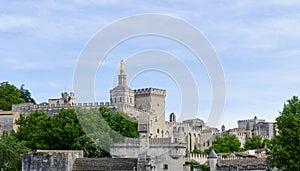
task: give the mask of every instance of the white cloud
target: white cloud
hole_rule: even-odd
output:
[[[0,32],[8,32],[21,31],[28,28],[32,27],[34,24],[34,23],[31,17],[29,17],[18,15],[13,15],[1,14],[0,17]]]

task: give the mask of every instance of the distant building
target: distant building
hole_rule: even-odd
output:
[[[58,105],[74,104],[75,102],[75,96],[73,92],[70,92],[70,94],[66,93],[68,92],[64,92],[62,93],[61,94],[61,98],[50,99],[49,98],[48,103],[51,107],[51,105],[55,105],[60,104]]]
[[[15,131],[17,130],[17,126],[14,124],[16,119],[18,119],[20,115],[19,116],[19,112],[9,111],[0,111],[0,136],[2,135],[3,131],[10,132],[13,130]]]
[[[247,139],[257,135],[261,136],[264,139],[271,139],[278,134],[278,133],[275,122],[267,122],[263,119],[258,119],[255,115],[254,119],[240,120],[236,121],[238,122],[238,128],[229,129],[229,130],[225,132],[228,132],[229,134],[233,134],[237,136],[243,146],[245,144],[246,140]]]

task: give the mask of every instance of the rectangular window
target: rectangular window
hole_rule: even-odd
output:
[[[163,168],[164,170],[168,170],[168,164],[163,164]]]
[[[157,129],[157,133],[159,133],[159,129]]]

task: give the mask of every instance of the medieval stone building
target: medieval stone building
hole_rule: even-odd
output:
[[[44,103],[36,105],[31,103],[26,103],[14,105],[13,104],[12,111],[22,114],[29,114],[37,110],[46,112],[51,116],[56,115],[62,108],[66,109],[78,107],[85,109],[99,108],[101,106],[106,106],[114,110],[121,111],[128,114],[130,116],[138,119],[140,115],[145,114],[149,115],[149,137],[154,138],[168,138],[173,142],[178,141],[175,136],[182,133],[185,136],[180,141],[185,142],[187,150],[191,152],[196,148],[199,149],[204,150],[210,147],[215,136],[219,134],[217,128],[211,128],[206,125],[203,120],[197,118],[178,122],[176,120],[176,115],[173,113],[169,115],[170,121],[165,121],[166,90],[152,87],[132,90],[127,84],[124,63],[122,60],[120,63],[120,69],[118,77],[118,84],[110,90],[110,98],[109,102],[75,103],[75,95],[73,92],[69,93],[63,92],[60,98],[49,99],[48,103]]]
[[[254,135],[260,135],[269,138],[273,137],[276,133],[275,124],[266,122],[255,117],[254,119],[238,121],[238,128],[227,130],[223,125],[221,134],[217,128],[212,128],[206,125],[202,119],[195,118],[178,122],[174,113],[170,113],[168,122],[165,119],[165,99],[167,94],[165,89],[152,88],[132,89],[127,85],[124,63],[122,60],[120,66],[120,71],[118,77],[118,84],[110,90],[110,97],[109,102],[75,103],[75,93],[62,93],[61,98],[49,99],[48,103],[37,104],[25,103],[12,106],[12,112],[22,115],[26,115],[37,110],[46,112],[51,116],[56,115],[61,108],[68,109],[72,108],[93,109],[105,106],[114,110],[121,111],[128,114],[129,116],[137,118],[139,122],[139,139],[132,139],[126,138],[124,142],[116,144],[111,144],[110,152],[113,158],[134,159],[138,159],[136,165],[133,163],[134,167],[140,168],[147,168],[147,170],[184,170],[183,164],[187,161],[192,160],[203,164],[211,157],[210,165],[215,165],[215,154],[207,156],[199,155],[186,155],[187,152],[191,152],[195,149],[205,150],[209,148],[217,135],[221,135],[226,132],[237,135],[243,145],[246,139]]]

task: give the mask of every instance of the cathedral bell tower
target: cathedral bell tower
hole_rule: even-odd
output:
[[[124,105],[129,105],[133,107],[134,107],[135,98],[134,97],[134,91],[130,89],[127,85],[126,80],[126,76],[125,72],[124,61],[122,60],[121,59],[119,72],[118,79],[118,85],[114,88],[110,90],[110,104],[113,105],[114,105],[121,109],[124,108]]]

